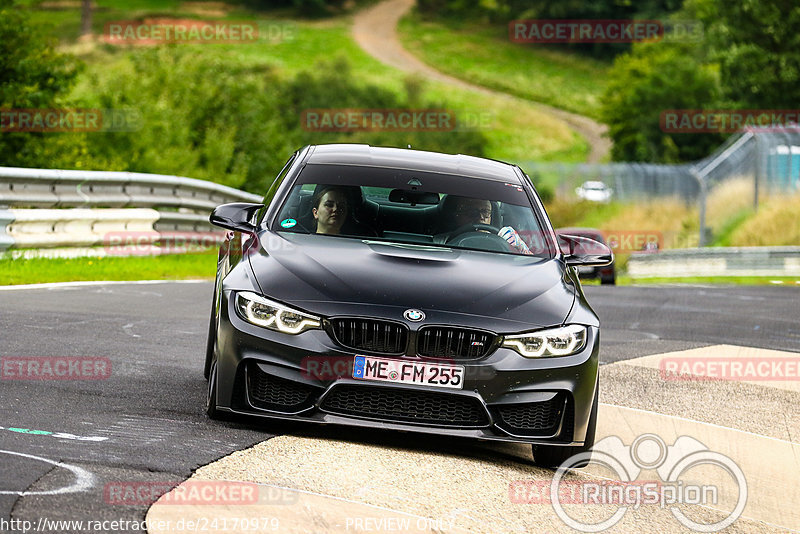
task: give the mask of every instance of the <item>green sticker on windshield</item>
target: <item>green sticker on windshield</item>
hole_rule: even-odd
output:
[[[294,219],[290,218],[282,221],[280,224],[283,228],[290,228],[294,227],[297,223],[298,222]]]

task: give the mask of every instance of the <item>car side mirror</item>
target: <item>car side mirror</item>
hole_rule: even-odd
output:
[[[613,253],[607,245],[585,237],[562,234],[558,235],[560,245],[565,257],[565,261],[568,266],[600,266],[607,265],[613,262]]]
[[[253,214],[265,206],[263,204],[245,203],[229,203],[221,205],[214,209],[209,218],[210,223],[229,230],[241,232],[252,233],[256,231],[256,225],[252,222]]]

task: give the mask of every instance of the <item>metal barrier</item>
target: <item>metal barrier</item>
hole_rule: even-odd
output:
[[[153,223],[159,219],[159,211],[143,208],[125,209],[28,209],[10,210],[14,220],[7,227],[7,234],[13,241],[13,248],[80,247],[102,245],[108,235],[130,232],[154,232]]]
[[[14,251],[13,256],[75,256],[123,254],[126,248],[136,255],[148,251],[155,254],[185,252],[187,239],[197,244],[212,245],[220,240],[222,233],[208,222],[208,217],[212,209],[221,204],[232,202],[261,202],[263,197],[211,182],[175,176],[122,172],[62,170],[0,167],[0,251],[8,249],[42,249],[38,250]],[[180,234],[184,236],[179,247]]]
[[[64,170],[0,167],[0,206],[35,208],[72,207],[126,207],[181,208],[196,211],[209,211],[218,205],[230,202],[261,202],[263,197],[207,181],[175,176],[124,172]]]
[[[787,246],[785,247],[732,247],[728,248],[718,247],[668,250],[656,253],[636,253],[631,255],[627,264],[628,275],[634,278],[645,278],[664,277],[668,278],[722,276],[800,276],[800,246]]]
[[[588,181],[600,181],[611,189],[611,198],[624,202],[651,201],[658,198],[671,197],[680,199],[688,205],[696,205],[699,209],[699,242],[701,246],[710,242],[714,235],[722,230],[725,220],[709,221],[706,213],[709,200],[726,182],[741,181],[751,187],[743,194],[755,211],[759,207],[759,198],[767,194],[794,194],[800,191],[800,127],[791,127],[747,130],[730,137],[708,157],[692,163],[670,165],[641,163],[580,164],[529,162],[521,164],[535,183],[558,184],[559,196],[575,198],[579,186]],[[736,216],[738,208],[731,208],[730,217]]]

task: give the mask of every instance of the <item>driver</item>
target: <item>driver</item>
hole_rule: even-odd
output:
[[[482,224],[491,225],[492,219],[492,207],[490,201],[473,198],[459,197],[452,215],[457,228],[470,224]]]
[[[462,197],[457,197],[451,218],[455,228],[461,228],[467,225],[474,224],[483,224],[491,227],[493,213],[491,201],[476,198]],[[527,245],[513,227],[509,226],[505,226],[496,233],[508,242],[512,248],[524,254],[532,254]],[[489,230],[477,228],[476,231],[489,233]],[[447,237],[452,237],[452,231]]]

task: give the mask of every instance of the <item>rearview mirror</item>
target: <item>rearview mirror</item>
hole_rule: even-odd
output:
[[[439,196],[437,193],[398,189],[393,189],[389,195],[389,201],[414,205],[418,204],[431,205],[439,204]]]
[[[221,205],[214,209],[208,220],[213,224],[226,229],[240,232],[253,233],[256,228],[255,224],[251,222],[254,214],[260,209],[264,207],[263,204],[245,203],[229,203]]]
[[[558,235],[560,245],[565,257],[565,261],[568,266],[601,266],[610,264],[613,260],[613,253],[607,245],[585,237],[562,234]]]

